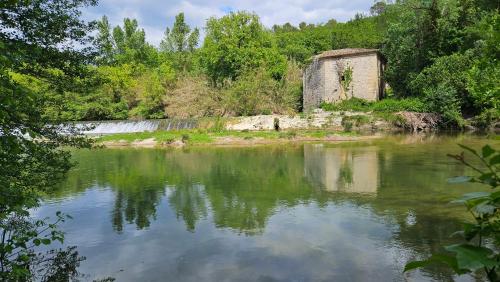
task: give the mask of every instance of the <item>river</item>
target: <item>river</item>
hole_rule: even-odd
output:
[[[498,147],[499,141],[469,136],[450,137],[401,135],[367,142],[295,144],[248,147],[193,147],[181,149],[112,149],[76,150],[73,154],[78,164],[69,174],[67,180],[56,189],[34,213],[38,217],[52,216],[59,210],[74,217],[60,226],[66,233],[65,245],[76,245],[80,254],[87,258],[79,269],[90,279],[112,276],[119,281],[405,281],[472,281],[472,276],[455,276],[448,269],[438,266],[403,274],[402,270],[406,262],[425,257],[460,239],[449,237],[468,217],[463,207],[448,203],[463,193],[486,189],[472,184],[447,184],[447,178],[470,172],[445,155],[461,152],[457,142],[478,148],[488,143]]]

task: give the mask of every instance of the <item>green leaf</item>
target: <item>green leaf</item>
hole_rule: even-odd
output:
[[[497,265],[497,262],[489,257],[493,253],[489,248],[479,247],[467,244],[457,244],[445,247],[446,250],[452,252],[456,254],[457,265],[459,269],[465,269],[474,271],[481,268],[486,267],[492,267]]]
[[[468,176],[458,176],[460,177],[455,177],[447,179],[447,182],[450,183],[459,183],[470,182],[470,181],[472,178]]]
[[[465,240],[469,241],[473,239],[479,232],[481,229],[482,228],[478,225],[477,224],[465,223],[464,226],[463,235],[465,239]]]
[[[404,272],[418,268],[424,267],[431,264],[438,263],[443,263],[447,265],[453,269],[456,273],[461,274],[465,273],[465,271],[458,268],[458,265],[456,257],[442,254],[435,254],[425,260],[419,261],[414,261],[410,262],[405,265]]]
[[[21,254],[19,257],[19,260],[24,262],[28,262],[29,260],[29,256],[25,254]]]
[[[429,259],[428,260],[418,261],[413,261],[406,264],[404,268],[404,272],[406,272],[415,269],[427,266],[428,265],[433,263],[433,261]]]
[[[496,207],[489,204],[483,202],[475,206],[474,209],[477,213],[484,215],[486,214],[490,215],[494,214]]]
[[[498,202],[500,199],[500,191],[495,192],[491,193],[490,197],[491,201],[496,202]]]
[[[496,155],[492,157],[489,161],[489,164],[492,165],[500,164],[500,154],[496,154]]]
[[[51,242],[51,240],[46,238],[42,239],[41,238],[41,242],[45,245],[49,245]]]
[[[495,151],[491,146],[487,145],[485,145],[482,149],[482,154],[483,158],[487,158],[493,154],[495,153]]]
[[[471,192],[473,193],[469,193],[462,195],[462,197],[456,200],[454,200],[450,203],[464,203],[471,200],[475,199],[479,199],[486,198],[491,194],[487,192]]]

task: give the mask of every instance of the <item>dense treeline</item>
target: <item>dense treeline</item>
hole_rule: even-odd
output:
[[[388,60],[388,66],[385,75],[396,96],[402,97],[413,96],[422,99],[428,107],[428,111],[441,113],[449,125],[464,126],[464,117],[476,116],[476,125],[486,125],[500,118],[500,19],[499,15],[500,1],[496,0],[434,0],[430,1],[406,0],[399,4],[387,6],[388,24],[382,51]]]
[[[43,93],[49,99],[44,113],[52,120],[85,120],[246,115],[301,112],[302,79],[301,71],[311,57],[326,50],[345,48],[380,48],[388,62],[386,77],[389,87],[387,96],[397,99],[409,98],[421,100],[425,106],[423,110],[441,113],[448,126],[464,126],[464,117],[476,117],[476,123],[483,125],[498,120],[500,95],[499,76],[500,39],[499,0],[404,0],[393,4],[378,2],[373,5],[369,15],[357,15],[347,23],[339,23],[333,19],[323,24],[275,25],[269,30],[261,24],[258,15],[246,12],[235,12],[222,17],[208,19],[205,26],[206,34],[201,43],[199,29],[188,26],[182,13],[176,16],[174,25],[166,29],[159,48],[146,42],[144,31],[135,19],[124,19],[122,26],[111,27],[105,15],[97,24],[98,33],[94,41],[97,51],[95,62],[86,66],[93,75],[81,80],[73,92],[60,91],[29,76],[13,74],[15,79],[35,91]],[[60,75],[65,75],[59,70],[49,70]]]

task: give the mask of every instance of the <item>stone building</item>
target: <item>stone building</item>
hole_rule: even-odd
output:
[[[384,67],[384,60],[377,49],[338,49],[324,52],[312,58],[312,62],[306,69],[303,78],[303,102],[304,110],[309,110],[319,107],[322,102],[331,103],[355,97],[373,101],[379,100],[382,97],[384,89],[384,83],[382,79],[382,75]]]

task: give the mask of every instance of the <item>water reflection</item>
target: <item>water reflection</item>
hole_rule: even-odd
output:
[[[330,147],[326,147],[322,144],[306,144],[304,147],[304,154],[305,174],[315,186],[321,187],[327,191],[332,192],[337,191],[353,193],[368,193],[375,194],[379,185],[379,160],[376,146],[368,146],[363,148],[353,149]]]
[[[449,142],[411,145],[398,140],[386,143],[331,145],[306,144],[293,147],[221,148],[199,148],[183,150],[103,150],[74,152],[79,164],[44,209],[59,207],[76,218],[74,227],[68,226],[68,235],[89,259],[86,266],[90,270],[131,281],[144,277],[155,281],[169,276],[174,280],[293,280],[370,280],[375,281],[404,280],[400,269],[407,260],[423,257],[456,239],[448,237],[465,217],[461,208],[444,204],[466,191],[451,188],[445,184],[446,177],[464,173],[462,167],[443,159],[450,146]],[[456,278],[448,270],[438,267],[411,274],[414,280],[450,281]],[[124,274],[109,273],[109,269],[127,269]],[[101,261],[111,261],[101,267]]]

